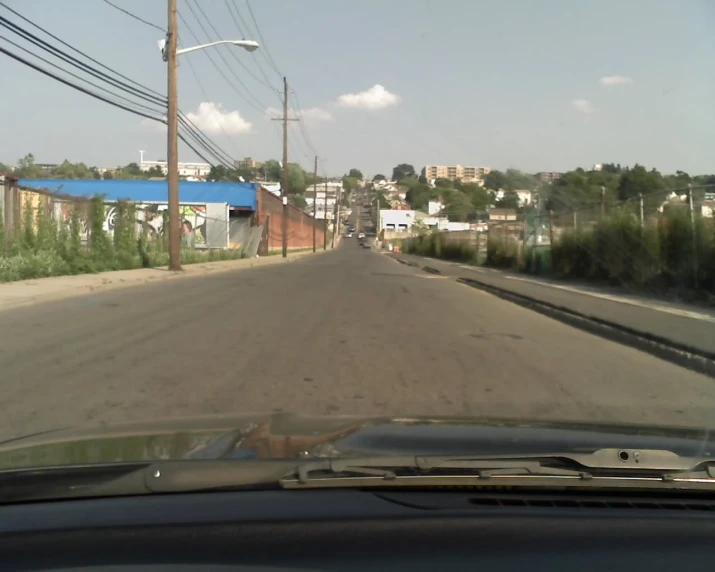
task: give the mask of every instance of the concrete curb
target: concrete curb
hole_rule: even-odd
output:
[[[422,269],[422,270],[432,274],[441,274],[441,272],[439,269],[432,267],[427,266],[423,266]]]
[[[197,263],[184,266],[183,270],[178,272],[169,271],[167,267],[116,271],[92,274],[71,275],[19,281],[0,284],[0,312],[34,304],[82,296],[122,288],[156,283],[168,280],[196,277],[270,265],[295,262],[305,257],[332,251],[319,250],[315,253],[308,251],[289,253],[285,260],[279,255],[223,261]]]
[[[483,290],[509,301],[588,332],[648,353],[663,360],[671,362],[689,369],[715,378],[715,354],[710,354],[666,339],[577,312],[573,310],[510,291],[472,278],[458,278],[457,282]]]

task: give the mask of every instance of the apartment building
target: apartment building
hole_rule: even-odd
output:
[[[259,169],[263,166],[263,162],[254,160],[250,157],[246,157],[241,160],[234,160],[234,167],[237,169]]]
[[[460,180],[464,182],[474,182],[483,180],[484,176],[491,172],[491,168],[483,167],[466,166],[458,165],[426,165],[422,171],[422,175],[429,180],[439,179]]]
[[[539,172],[535,175],[539,181],[545,183],[550,183],[557,179],[561,178],[562,173],[558,172]]]

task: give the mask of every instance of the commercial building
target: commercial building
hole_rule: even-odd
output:
[[[429,180],[441,179],[460,180],[463,182],[481,182],[485,176],[491,172],[491,169],[486,167],[477,167],[457,165],[426,165],[422,170],[422,175]]]
[[[241,248],[249,257],[282,248],[282,199],[256,183],[179,181],[180,213],[184,238],[196,248],[210,249]],[[14,182],[4,194],[0,192],[0,205],[3,209],[6,229],[19,228],[21,207],[27,203],[36,204],[41,196],[47,197],[46,205],[57,224],[68,224],[77,204],[86,203],[87,199],[97,195],[103,196],[105,204],[104,230],[111,234],[115,227],[119,201],[126,200],[134,203],[136,210],[137,233],[156,239],[163,234],[167,211],[168,184],[166,180],[86,180],[22,179]],[[289,250],[312,246],[312,230],[315,223],[317,240],[322,244],[324,224],[296,207],[289,205],[287,230]],[[81,227],[86,231],[87,225],[83,223]]]

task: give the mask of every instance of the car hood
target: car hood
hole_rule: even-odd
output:
[[[483,418],[411,417],[314,417],[279,413],[230,416],[198,417],[77,429],[65,429],[28,436],[0,443],[0,470],[73,464],[199,459],[276,459],[372,456],[379,455],[473,455],[532,454],[563,452],[590,452],[603,448],[667,449],[682,455],[708,456],[712,454],[709,429],[692,429],[656,426]]]

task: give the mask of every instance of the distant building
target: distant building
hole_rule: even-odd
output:
[[[491,169],[486,167],[475,167],[456,165],[426,165],[422,170],[422,175],[429,180],[443,179],[456,180],[460,180],[463,182],[481,182],[485,176],[491,172]]]
[[[188,181],[205,181],[211,169],[211,165],[207,163],[191,162],[180,162],[178,164],[180,177]],[[139,166],[142,171],[148,171],[153,168],[159,168],[165,176],[168,172],[167,161],[150,161],[142,160]]]
[[[517,221],[517,212],[515,209],[501,208],[494,208],[489,211],[489,221]]]
[[[563,173],[557,172],[540,172],[535,175],[539,181],[545,183],[550,183],[557,179],[562,177]]]
[[[234,160],[234,167],[237,169],[259,169],[263,166],[264,162],[254,160],[250,157],[247,157],[241,160]]]

